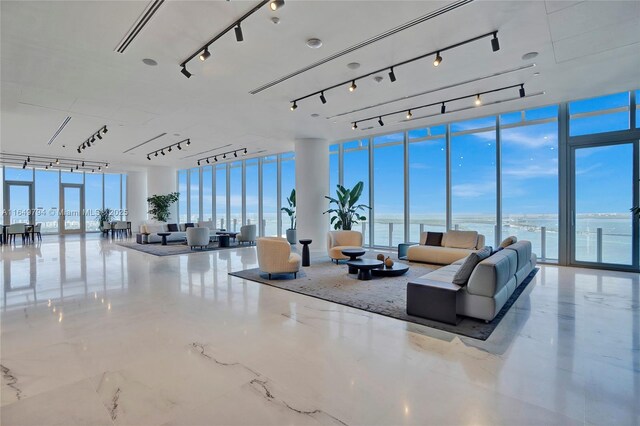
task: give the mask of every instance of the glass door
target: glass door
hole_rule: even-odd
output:
[[[629,209],[637,202],[638,187],[635,152],[637,142],[602,145],[591,145],[583,147],[573,147],[572,152],[573,197],[571,243],[572,263],[587,266],[601,266],[617,269],[638,269],[638,221]]]
[[[63,184],[61,186],[62,203],[63,209],[61,216],[61,229],[63,233],[79,233],[84,232],[85,227],[84,206],[84,186],[81,184]]]
[[[33,183],[27,182],[13,182],[7,181],[5,187],[5,204],[7,207],[7,213],[6,224],[13,224],[17,223],[32,224],[34,219],[34,206]]]

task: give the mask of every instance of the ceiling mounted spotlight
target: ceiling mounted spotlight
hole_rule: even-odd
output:
[[[85,161],[83,160],[81,164],[83,168],[84,166],[85,168]]]
[[[227,155],[232,158],[237,158],[242,155],[243,156],[247,155],[248,151],[246,147],[244,148],[239,148],[225,152],[218,153],[210,155],[210,156],[197,159],[197,165],[200,166],[204,164],[202,163],[211,164],[211,161],[213,158],[213,162],[218,163],[218,157],[220,156],[222,157],[221,161],[227,159]]]
[[[238,157],[237,152],[238,151],[234,151],[233,153],[235,158],[237,158]]]
[[[95,173],[95,169],[93,169],[92,168],[91,173]]]
[[[223,154],[223,159],[226,159],[226,154],[227,153]]]
[[[207,59],[211,56],[211,54],[208,49],[208,47],[205,47],[203,51],[200,55],[199,58],[201,61],[205,61]]]
[[[210,161],[208,157],[206,160],[207,165],[208,164],[210,164]]]
[[[244,155],[246,156],[248,153],[247,148],[245,148],[243,154]]]
[[[87,144],[83,143],[81,148],[84,149],[86,149],[86,145]]]
[[[158,153],[156,150],[155,155],[155,157],[158,157]]]
[[[218,161],[217,156],[214,156],[214,161],[217,162]]]
[[[96,135],[97,138],[101,140],[102,138],[102,136],[99,131]]]
[[[109,168],[109,163],[106,163],[105,166],[107,168]]]
[[[297,104],[295,100],[290,107],[290,110],[293,111],[297,109]]]
[[[77,151],[80,155],[81,151],[81,148],[79,148],[81,147],[77,148]]]
[[[380,126],[384,126],[384,123],[381,116],[380,116],[378,120],[378,122]]]
[[[178,150],[182,150],[182,148],[179,142],[177,145]]]
[[[357,129],[357,123],[355,122],[353,122],[352,127],[353,130]]]
[[[189,78],[193,75],[187,70],[185,65],[182,65],[181,73],[186,77]]]
[[[88,139],[86,142],[87,147],[91,147],[91,143]]]
[[[482,104],[482,101],[479,93],[478,95],[477,93],[475,101],[475,105],[478,106]]]
[[[73,171],[73,168],[70,168],[70,172],[73,173],[74,169]]]
[[[324,95],[324,92],[321,92],[320,97],[320,101],[321,99],[322,104],[326,104],[327,100],[326,102],[326,99]]]
[[[388,73],[391,82],[395,82],[396,80],[396,78],[393,67],[391,67],[390,70],[389,75]]]
[[[31,162],[31,159],[29,155],[27,158],[27,162]]]
[[[357,88],[357,86],[354,79],[353,81],[352,79],[352,82],[350,86],[349,85],[349,90],[350,92],[354,92]]]
[[[493,37],[491,40],[491,44],[493,52],[500,50],[499,40],[498,40],[497,36],[497,32],[495,32],[493,33]]]
[[[169,145],[168,152],[171,152],[172,151],[172,147],[170,146]]]
[[[411,119],[412,118],[412,114],[411,110],[408,110],[406,116],[407,119]]]
[[[92,136],[90,140],[93,144],[95,141],[95,136]]]
[[[200,160],[198,160],[197,163],[198,166],[202,165],[201,164]]]
[[[151,160],[150,155],[149,153],[147,156],[147,160],[151,161],[149,160]]]
[[[440,52],[437,52],[434,60],[433,65],[437,67],[442,61],[442,57],[440,56]]]
[[[100,165],[98,168],[98,171],[101,171],[102,169],[102,168]]]
[[[51,161],[49,164],[49,167],[52,167],[53,165]]]
[[[240,23],[239,22],[235,28],[235,34],[237,42],[241,42],[245,39],[243,39],[243,34]]]
[[[520,86],[519,93],[520,98],[524,98],[526,94],[525,92],[524,85],[525,84],[521,84]]]
[[[48,170],[49,168],[48,164],[46,167],[45,165],[45,170]]]
[[[22,166],[22,169],[25,169],[27,165],[27,161],[25,160]]]
[[[161,152],[161,155],[165,156],[166,155],[164,151],[165,150],[161,150],[160,154]]]
[[[443,102],[441,106],[441,114],[444,114],[446,111],[446,106],[444,102]]]
[[[105,135],[108,131],[106,125],[103,127],[103,132]]]
[[[285,2],[284,0],[272,0],[269,5],[269,6],[272,11],[275,11],[284,6]]]
[[[186,144],[188,146],[191,144],[190,139],[187,139]]]
[[[55,161],[56,165],[59,165],[59,159],[56,159]]]
[[[77,163],[75,169],[78,170],[79,169],[79,165],[78,167]]]

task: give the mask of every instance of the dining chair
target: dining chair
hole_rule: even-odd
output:
[[[15,239],[16,235],[21,235],[22,239],[22,244],[24,245],[25,244],[25,240],[26,226],[24,223],[16,223],[18,224],[13,224],[8,227],[7,232],[9,243],[13,242],[15,245]]]
[[[37,223],[32,229],[32,238],[34,241],[35,243],[35,238],[37,235],[38,241],[42,241],[41,230],[42,223]]]

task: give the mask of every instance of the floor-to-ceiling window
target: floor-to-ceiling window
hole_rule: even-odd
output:
[[[110,209],[115,212],[114,220],[119,220],[121,207],[121,180],[119,174],[104,174],[104,207]],[[63,181],[65,180],[63,172]]]
[[[212,182],[213,169],[210,165],[202,168],[202,221],[212,221],[213,215],[213,180]]]
[[[363,139],[343,143],[343,186],[351,190],[359,182],[363,182],[363,191],[358,203],[363,205],[370,206],[369,191],[370,191],[369,178],[369,143],[368,139]],[[365,209],[358,212],[368,219],[361,222],[352,228],[363,232],[364,245],[369,245],[369,239],[370,209]],[[336,198],[336,190],[335,185],[330,189],[330,195]]]
[[[454,123],[450,124],[451,140],[451,194],[452,228],[462,230],[474,230],[485,236],[486,245],[493,245],[495,241],[497,218],[496,210],[497,206],[496,147],[496,117],[491,117],[477,119]]]
[[[339,144],[334,144],[329,147],[329,189],[330,193],[335,193],[336,185],[339,184]],[[368,159],[367,162],[368,165]]]
[[[216,175],[215,176],[215,186],[216,190],[215,197],[216,203],[215,207],[216,215],[216,226],[221,229],[228,229],[226,204],[227,190],[227,164],[220,164],[215,166]]]
[[[234,232],[238,232],[242,223],[242,209],[243,199],[242,195],[243,179],[242,161],[236,161],[229,164],[230,170],[230,186],[229,184],[230,191],[229,195],[230,215],[230,224],[229,229]]]
[[[393,246],[405,241],[404,232],[404,133],[397,133],[373,138],[373,187],[374,221],[373,225],[374,233],[373,245],[380,246]]]
[[[280,155],[281,167],[281,206],[287,208],[288,204],[286,200],[291,195],[291,191],[295,189],[295,157],[294,153],[286,153]],[[286,212],[281,212],[281,236],[285,236],[286,229],[291,228],[290,218]]]
[[[245,166],[245,181],[246,195],[245,200],[246,220],[246,224],[258,224],[259,214],[259,190],[258,167],[258,159],[246,159]]]
[[[263,159],[262,176],[263,215],[263,236],[278,236],[278,217],[280,212],[278,210],[278,175],[277,156],[268,156]]]
[[[180,223],[184,223],[188,222],[188,184],[187,180],[188,170],[179,170],[177,176],[177,180],[179,196],[178,205],[178,217]]]
[[[426,128],[413,130],[408,132],[409,154],[409,216],[410,220],[409,227],[409,241],[419,243],[421,232],[445,232],[446,226],[446,126],[442,125]]]
[[[531,240],[533,251],[543,260],[558,259],[559,238],[558,194],[558,107],[553,106],[542,108],[500,115],[500,129],[502,204],[502,239],[513,234],[520,240]]]
[[[102,209],[103,203],[103,175],[101,174],[90,173],[85,175],[85,211],[90,212],[85,219],[85,228],[87,232],[91,232],[98,231],[100,225],[97,211]]]
[[[35,172],[35,199],[36,217],[35,221],[42,224],[41,229],[41,233],[56,233],[59,229],[58,215],[59,207],[59,171],[39,170],[38,168]],[[100,197],[100,207],[102,203],[102,186],[101,184],[99,189]],[[87,231],[94,230],[89,226],[87,226]],[[87,225],[91,224],[89,223],[90,217],[87,217]],[[86,204],[85,209],[91,209]]]
[[[196,223],[200,220],[200,168],[191,168],[189,176],[189,211],[190,213],[189,222]]]

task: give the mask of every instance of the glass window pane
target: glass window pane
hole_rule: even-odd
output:
[[[41,233],[58,233],[59,186],[59,175],[58,171],[35,170],[35,199],[36,217],[35,222],[42,224]]]
[[[522,114],[521,110],[516,112],[512,112],[500,115],[500,122],[502,125],[506,125],[520,123],[522,120]]]
[[[275,156],[265,157],[263,164],[263,225],[262,227],[263,231],[262,235],[267,236],[277,236],[277,216],[279,213],[277,209],[277,160]]]
[[[622,93],[572,102],[569,103],[570,121],[569,125],[570,129],[570,136],[575,136],[629,129],[629,92]],[[622,110],[610,111],[617,108]]]
[[[226,201],[227,197],[226,184],[226,164],[216,166],[216,180],[215,184],[216,188],[216,215],[217,227],[221,229],[227,229]]]
[[[18,168],[6,167],[5,172],[5,180],[22,181],[33,181],[33,169],[29,168],[24,169]]]
[[[82,184],[83,182],[83,173],[81,172],[73,172],[67,171],[69,172],[62,172],[61,175],[61,182],[64,183],[73,183]]]
[[[213,221],[213,214],[212,210],[213,202],[213,191],[212,182],[213,166],[205,166],[202,170],[202,197],[203,195],[202,206],[203,210],[202,215],[203,221]]]
[[[281,196],[282,194],[281,206],[284,207],[288,206],[287,199],[290,195],[292,190],[295,189],[295,162],[293,153],[282,154],[281,171]],[[291,221],[289,215],[285,212],[281,212],[282,216],[282,225],[281,236],[286,236],[286,230],[291,228]]]
[[[556,105],[549,106],[535,109],[527,110],[525,112],[525,119],[528,121],[538,120],[545,119],[557,119],[558,115],[558,106]]]
[[[121,174],[122,186],[121,184],[122,191],[121,198],[122,208],[121,206],[122,211],[121,220],[126,220],[128,219],[127,204],[127,175],[125,174]]]
[[[400,243],[404,242],[404,149],[402,143],[384,146],[376,146],[383,141],[396,140],[403,141],[403,133],[392,135],[387,135],[374,139],[374,192],[375,208],[374,239],[374,245],[381,246],[395,246]]]
[[[558,126],[556,121],[553,122],[505,129],[501,130],[502,178],[502,239],[514,234],[519,240],[531,240],[533,252],[542,260],[558,258],[558,240],[559,230],[558,225]],[[545,242],[544,251],[542,245],[543,239]]]
[[[351,189],[361,180],[364,184],[363,192],[357,204],[369,205],[369,152],[367,143],[361,144],[359,149],[344,150],[344,186]],[[369,246],[369,240],[370,212],[367,208],[359,213],[368,219],[355,225],[352,229],[363,232],[364,244]],[[330,195],[336,197],[336,188],[335,186],[330,189]]]
[[[199,168],[192,168],[190,171],[190,198],[189,202],[190,212],[190,218],[189,222],[193,223],[197,223],[200,219],[200,211],[199,202],[200,194],[199,190],[200,186],[200,177]]]
[[[246,207],[246,214],[247,224],[258,224],[259,214],[259,198],[258,175],[258,159],[250,159],[245,161],[246,197],[245,203]]]
[[[496,134],[495,130],[459,135],[453,135],[451,139],[452,224],[454,229],[467,230],[474,230],[485,236],[486,245],[494,245],[495,239],[496,211]],[[462,129],[476,127],[479,121],[473,120],[466,122],[452,124],[452,128]],[[484,124],[495,123],[495,119],[485,119]]]
[[[575,223],[575,258],[579,261],[599,262],[628,265],[632,264],[632,215],[629,210],[633,202],[633,145],[628,144],[577,149],[575,155],[575,198],[576,202]]]
[[[640,128],[640,90],[637,90],[635,93],[636,110],[635,112],[636,128]]]
[[[427,231],[442,232],[446,231],[446,138],[438,138],[409,144],[410,216],[409,238],[411,242],[420,242],[420,230]]]
[[[120,209],[120,174],[104,174],[104,188],[105,208],[108,208],[114,211],[114,220],[118,220]]]
[[[463,132],[471,130],[489,128],[495,127],[495,123],[496,119],[494,116],[490,116],[481,118],[469,120],[461,122],[456,122],[451,124],[451,132],[455,133],[459,132]]]
[[[329,158],[329,188],[330,192],[334,192],[337,184],[339,183],[339,155],[336,151],[335,153],[330,153]]]
[[[86,174],[85,179],[85,209],[88,213],[85,219],[86,232],[99,231],[99,222],[97,218],[97,211],[102,209],[102,204],[103,190],[102,186],[103,182],[103,174]]]
[[[230,192],[229,196],[230,200],[230,230],[234,232],[238,232],[240,227],[242,224],[242,161],[237,161],[230,164]]]
[[[187,170],[179,170],[178,173],[178,189],[179,195],[178,208],[179,222],[184,223],[188,222],[187,211],[188,196],[187,195]]]

